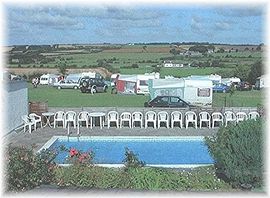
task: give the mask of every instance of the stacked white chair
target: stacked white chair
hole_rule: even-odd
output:
[[[65,114],[65,129],[69,123],[72,123],[75,129],[76,127],[76,112],[72,111],[67,111]]]
[[[62,125],[64,129],[65,127],[65,112],[63,111],[57,111],[54,115],[54,128],[55,128],[58,122],[62,122]]]
[[[205,111],[201,112],[199,114],[199,118],[200,124],[199,122],[200,128],[202,127],[202,123],[204,122],[208,124],[207,125],[210,129],[211,121],[211,117],[209,113]]]
[[[116,123],[116,126],[118,129],[119,125],[119,116],[118,112],[114,111],[110,111],[110,113],[109,111],[107,115],[108,121],[107,119],[108,124],[108,128],[110,128],[110,124],[112,123]]]
[[[34,122],[34,127],[35,131],[37,128],[37,124],[40,123],[42,129],[42,120],[41,116],[38,115],[34,113],[30,113],[32,114],[29,114],[29,118]]]
[[[179,123],[180,127],[181,129],[182,127],[182,121],[183,123],[182,117],[182,113],[179,111],[173,111],[171,114],[171,127],[173,128],[175,123]]]
[[[87,129],[89,125],[89,113],[87,111],[83,111],[79,113],[77,117],[77,124],[79,128],[80,124],[82,124],[82,122],[85,122]]]
[[[24,115],[20,117],[22,118],[24,125],[24,132],[26,132],[27,125],[29,129],[29,133],[33,132],[32,131],[32,125],[35,126],[34,120],[33,122],[27,115]]]
[[[136,122],[140,123],[140,126],[142,129],[143,125],[143,114],[140,112],[133,112],[132,115],[132,128],[134,128]]]
[[[167,112],[163,111],[159,112],[158,111],[157,118],[157,124],[158,126],[156,127],[160,128],[161,123],[165,123],[167,128],[169,128],[169,117]]]
[[[197,129],[197,117],[196,113],[191,111],[187,111],[185,114],[185,119],[186,129],[187,127],[188,129],[189,123],[193,123],[195,128]]]
[[[259,113],[255,111],[251,112],[248,114],[248,119],[254,119],[255,120],[260,117]]]
[[[239,112],[237,113],[236,114],[236,122],[238,123],[242,121],[247,120],[248,117],[246,113],[244,112]]]
[[[227,126],[228,122],[233,122],[235,125],[236,121],[236,116],[234,112],[230,111],[226,111],[224,114],[225,124],[225,128]]]
[[[121,129],[123,125],[124,127],[124,123],[127,122],[128,122],[128,125],[130,129],[131,127],[131,113],[127,112],[123,112],[122,114],[121,112],[120,119],[120,127]]]
[[[222,114],[223,113],[217,112],[213,112],[212,115],[212,128],[216,127],[215,126],[216,121],[217,123],[221,123],[222,126],[223,124],[223,122],[224,118]]]
[[[154,128],[156,128],[156,113],[153,111],[149,111],[145,113],[145,128],[149,127],[148,126],[148,123],[153,123]]]

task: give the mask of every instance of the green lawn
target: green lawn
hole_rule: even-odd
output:
[[[43,102],[48,101],[49,107],[99,107],[103,106],[106,107],[143,107],[144,102],[149,101],[149,96],[139,95],[127,95],[111,94],[110,90],[106,93],[99,93],[94,95],[81,93],[80,90],[76,90],[68,89],[59,90],[55,88],[47,86],[38,86],[38,88],[33,88],[29,82],[29,101],[39,101]],[[213,106],[217,106],[219,107],[224,106],[225,95],[227,98],[227,106],[238,106],[236,107],[246,106],[255,107],[259,104],[263,104],[263,96],[262,91],[252,90],[254,91],[238,91],[230,98],[229,94],[219,93],[214,93],[213,100]]]

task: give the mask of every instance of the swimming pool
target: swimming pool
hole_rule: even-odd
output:
[[[147,166],[166,167],[170,167],[174,168],[181,167],[193,167],[213,164],[213,160],[208,152],[207,146],[204,144],[203,137],[144,137],[128,137],[120,136],[116,137],[88,136],[75,137],[59,136],[54,136],[40,149],[59,149],[62,144],[67,148],[75,148],[83,152],[91,150],[94,152],[94,163],[103,166],[116,167],[123,166],[123,161],[125,154],[125,148],[127,148],[135,153],[139,159],[145,162]],[[65,151],[60,151],[56,158],[55,162],[62,165],[67,163],[65,159],[69,154]]]

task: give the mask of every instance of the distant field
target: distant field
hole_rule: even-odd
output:
[[[94,95],[81,93],[79,90],[59,90],[55,88],[47,86],[38,86],[35,90],[29,82],[29,101],[41,101],[43,102],[48,101],[49,107],[143,107],[143,103],[149,100],[149,96],[139,95],[126,95],[110,94],[110,90],[106,93],[99,93]],[[225,96],[227,97],[227,106],[234,106],[239,107],[244,106],[255,107],[259,104],[263,104],[264,95],[262,91],[252,90],[254,91],[238,91],[230,98],[228,92],[227,94],[219,93],[214,93],[213,100],[213,106],[218,107],[224,106]]]
[[[210,64],[213,60],[217,60],[220,62],[220,70],[230,70],[240,65],[247,66],[252,65],[255,61],[261,60],[264,54],[261,52],[255,51],[256,46],[244,46],[222,45],[217,45],[216,50],[222,47],[225,49],[238,48],[240,49],[248,47],[250,51],[246,51],[226,53],[212,53],[205,56],[195,56],[187,57],[179,55],[175,56],[168,52],[172,49],[172,45],[146,45],[146,47],[143,45],[122,45],[122,48],[114,48],[108,49],[104,48],[103,52],[91,53],[85,49],[79,49],[61,50],[54,52],[43,52],[42,54],[48,57],[54,57],[56,61],[52,61],[42,64],[38,63],[26,64],[21,64],[21,68],[56,68],[60,65],[65,65],[71,68],[85,68],[83,69],[97,67],[98,63],[98,60],[102,60],[106,59],[107,63],[111,65],[111,67],[119,70],[123,74],[140,74],[153,71],[156,65],[162,65],[163,60],[172,60],[178,63],[193,63],[206,62]],[[206,69],[193,69],[181,70],[176,68],[170,69],[166,68],[162,68],[160,72],[162,77],[166,75],[173,75],[179,77],[189,75],[201,75],[213,73],[219,70],[219,69],[206,67]],[[175,49],[187,49],[192,45],[182,45],[181,47]],[[137,64],[139,68],[131,68],[132,64]],[[18,67],[18,64],[7,65],[10,67]],[[65,53],[63,54],[56,54],[58,53]],[[253,48],[253,51],[250,50]]]

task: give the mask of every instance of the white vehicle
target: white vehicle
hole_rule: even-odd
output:
[[[148,84],[148,80],[153,79],[159,79],[160,76],[159,73],[149,73],[151,74],[146,73],[142,75],[137,75],[136,92],[136,94],[149,94]]]
[[[57,82],[58,82],[58,76],[54,74],[45,74],[41,76],[40,77],[39,84],[42,85],[52,85]]]
[[[79,87],[79,82],[75,82],[71,80],[64,80],[60,81],[56,83],[53,84],[53,87],[57,87],[59,89],[78,89]]]
[[[261,76],[256,79],[255,85],[255,89],[257,89],[258,90],[263,88],[266,87],[266,76],[264,75]]]
[[[183,100],[190,103],[191,104],[197,106],[212,106],[212,90],[213,84],[211,80],[189,79],[191,78],[174,78],[170,79],[157,79],[149,80],[149,86],[150,98],[153,99],[157,97],[158,96],[177,96],[181,98]]]

